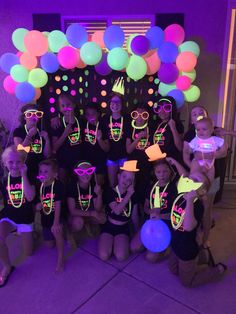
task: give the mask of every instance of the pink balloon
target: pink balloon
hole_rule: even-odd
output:
[[[31,70],[36,67],[37,67],[37,63],[38,63],[37,59],[38,58],[33,55],[27,52],[24,52],[20,57],[20,62],[26,69]]]
[[[27,51],[31,54],[35,56],[41,56],[47,52],[48,50],[48,39],[41,32],[36,30],[32,30],[27,33],[24,38],[24,43]]]
[[[176,60],[176,64],[178,68],[180,71],[189,72],[193,70],[197,63],[197,57],[191,52],[183,52],[179,54]]]
[[[101,48],[105,48],[105,44],[103,38],[104,35],[104,31],[97,31],[93,33],[91,37],[91,41],[92,41],[98,44]]]
[[[190,87],[191,83],[191,79],[189,77],[185,76],[180,76],[176,81],[176,85],[178,89],[184,91],[186,90]]]
[[[173,42],[174,43],[178,46],[179,45],[184,41],[185,33],[184,29],[179,25],[177,24],[170,24],[164,31],[164,35],[165,41]]]
[[[15,54],[20,58],[23,53],[24,52],[19,51]]]
[[[76,66],[78,68],[85,68],[87,66],[82,60],[80,56],[80,51],[81,50],[77,49],[78,61],[78,62]]]
[[[72,47],[67,46],[62,48],[61,48],[58,53],[57,57],[60,64],[60,65],[66,69],[72,69],[76,67],[79,62],[79,52],[75,49]]]
[[[153,53],[144,58],[147,64],[147,73],[145,74],[150,75],[152,75],[156,73],[159,69],[161,64],[161,62],[156,52],[156,50],[153,50]]]
[[[15,89],[16,87],[19,83],[13,80],[11,76],[9,75],[4,79],[3,84],[4,88],[7,92],[11,94],[15,94]]]

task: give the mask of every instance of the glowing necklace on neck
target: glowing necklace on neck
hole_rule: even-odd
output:
[[[117,142],[121,139],[123,128],[123,118],[121,115],[121,127],[119,127],[118,136],[119,137],[114,137],[114,133],[112,121],[112,116],[110,116],[110,126],[112,139],[116,142]]]
[[[126,217],[130,217],[131,211],[131,198],[129,201],[129,207],[127,212],[127,210],[123,210],[123,212]],[[121,196],[118,186],[118,184],[115,188],[119,198],[120,203],[121,201]]]
[[[14,204],[14,203],[11,197],[10,182],[10,171],[8,174],[7,186],[8,194],[9,199],[11,203],[14,208],[20,208],[23,202],[24,190],[24,185],[23,178],[21,175],[21,199],[19,204],[18,205]]]
[[[47,215],[48,215],[52,212],[53,202],[53,197],[54,193],[53,193],[54,191],[53,190],[55,181],[53,181],[51,185],[50,198],[50,204],[49,211],[47,211],[44,209],[44,205],[43,198],[44,192],[45,186],[44,188],[44,183],[41,184],[40,189],[40,200],[43,206],[43,212]]]
[[[71,139],[71,135],[68,136],[69,141],[73,144],[78,142],[80,138],[80,126],[78,121],[76,117],[74,115],[75,122],[76,120],[77,128],[77,134],[73,136],[75,136],[75,140],[73,140]],[[64,127],[66,127],[65,119],[64,115],[62,120],[63,120]],[[75,134],[74,132],[71,134]]]
[[[134,130],[135,129],[143,129],[147,127],[148,123],[147,121],[143,126],[135,126],[135,120],[132,120],[131,124]]]
[[[152,209],[153,207],[152,196],[155,189],[154,207],[155,208],[158,207],[156,208],[161,208],[162,204],[161,205],[162,201],[162,197],[160,197],[160,187],[158,185],[159,181],[157,181],[154,185],[151,191],[150,196],[150,209]],[[169,184],[169,181],[165,186],[163,192],[162,190],[162,195],[164,194]]]
[[[140,139],[136,147],[143,150],[147,147],[148,143],[149,135],[149,128],[147,126],[147,122],[142,129],[145,127],[147,127],[147,137],[144,139]],[[132,137],[133,140],[135,140],[135,128],[133,128]],[[137,130],[137,127],[136,128]]]
[[[202,165],[199,162],[200,166],[203,166],[208,170],[211,169],[214,164],[215,158],[211,159],[211,162],[208,162],[206,161],[210,159],[205,159],[204,156],[204,149],[199,150],[201,151],[203,163]],[[214,141],[211,138],[211,142],[212,143],[208,142],[203,143],[205,141],[203,140],[202,139],[198,137],[197,133],[196,132],[196,137],[197,137],[199,142],[200,142],[201,145],[201,142],[202,142],[206,149],[208,148],[212,148],[214,149],[208,152],[215,152],[216,149]],[[199,147],[202,148],[201,146]],[[207,153],[206,151],[205,153]]]
[[[99,123],[99,122],[96,123],[95,136],[94,140],[92,139],[91,141],[91,135],[88,133],[90,133],[89,130],[90,132],[89,127],[89,121],[87,121],[86,130],[86,134],[87,132],[86,137],[87,137],[89,142],[91,143],[89,144],[95,145],[97,140],[97,134]]]
[[[86,208],[83,208],[82,200],[81,199],[80,188],[78,183],[77,182],[78,197],[78,199],[81,210],[86,211],[89,209],[91,200],[90,195],[91,197],[91,184],[89,184],[89,197],[88,204]]]
[[[154,134],[153,138],[153,142],[154,144],[158,144],[161,139],[163,134],[165,131],[168,124],[167,122],[164,127],[162,132],[161,133],[157,133],[157,132],[160,128],[163,123],[164,123],[166,122],[161,122],[158,126]],[[156,136],[157,134],[159,138],[156,140]]]
[[[38,154],[42,153],[42,137],[40,136],[38,128],[37,129],[37,133],[38,133],[40,138],[40,142],[39,147],[40,145],[40,150],[39,151],[35,150],[34,145],[35,144],[31,143],[31,145],[30,145],[32,149],[34,152],[34,153]],[[28,130],[27,129],[26,124],[24,125],[25,129],[27,135],[28,134]]]

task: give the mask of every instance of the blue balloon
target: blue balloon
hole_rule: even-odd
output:
[[[60,65],[59,64],[57,57],[54,53],[48,52],[47,53],[43,55],[40,59],[40,64],[43,70],[49,73],[53,73],[57,71],[58,70]]]
[[[179,53],[178,50],[178,48],[174,43],[170,42],[164,42],[160,47],[157,52],[159,57],[162,62],[166,63],[170,63],[175,62],[176,59]]]
[[[149,251],[154,252],[161,252],[165,250],[169,245],[171,240],[171,233],[166,223],[159,219],[160,220],[147,220],[144,224],[141,229],[141,240],[143,244]]]
[[[30,102],[33,100],[36,94],[35,88],[30,83],[26,82],[21,82],[23,83],[19,83],[16,87],[15,93],[17,98],[21,101],[25,103]]]
[[[18,56],[12,53],[6,53],[2,55],[0,59],[0,68],[5,72],[9,74],[12,67],[13,66],[17,64],[20,64],[20,61]]]
[[[104,33],[104,42],[107,48],[110,50],[117,47],[122,47],[124,42],[125,37],[124,34],[123,30],[118,26],[116,25],[112,25],[107,28]]]
[[[79,24],[78,23],[74,23],[69,26],[66,31],[66,37],[69,43],[70,44],[74,47],[76,48],[80,48],[82,45],[88,41],[88,34],[85,28]]]
[[[172,91],[168,92],[167,96],[170,96],[174,98],[176,102],[176,105],[178,109],[182,107],[184,105],[184,101],[185,101],[184,95],[182,91],[177,89],[173,89],[175,90],[170,90]]]
[[[156,26],[149,28],[147,32],[146,31],[146,36],[149,40],[150,47],[148,48],[151,49],[155,49],[160,47],[164,41],[164,32],[160,27]]]

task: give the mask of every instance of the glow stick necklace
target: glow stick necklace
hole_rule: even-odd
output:
[[[169,123],[166,123],[161,133],[156,132],[160,129],[160,128],[163,123],[164,123],[166,122],[161,122],[157,128],[154,134],[153,138],[153,142],[154,144],[158,144],[161,139],[163,134],[165,131],[168,124]],[[156,136],[157,134],[159,138],[156,140]]]
[[[159,181],[157,181],[154,185],[151,191],[150,196],[150,209],[154,208],[153,207],[152,196],[155,189],[154,207],[155,208],[161,208],[162,198],[161,196],[160,198],[160,187],[158,185]],[[168,182],[165,186],[162,192],[161,191],[162,195],[163,195],[168,187],[168,186],[170,182]]]
[[[10,182],[10,171],[8,174],[7,186],[8,194],[9,199],[11,203],[14,208],[20,208],[23,202],[24,190],[24,185],[23,178],[21,175],[21,197],[20,204],[16,205],[16,203],[15,205],[11,197]]]
[[[133,130],[132,135],[132,139],[135,140],[135,129],[142,129],[147,128],[147,137],[144,139],[140,139],[137,145],[137,148],[142,149],[144,150],[147,146],[148,145],[149,133],[148,123],[146,123],[141,127],[134,126],[134,120],[132,120],[132,124]]]
[[[118,137],[116,137],[118,138],[114,137],[114,133],[112,120],[112,116],[110,116],[111,135],[113,140],[116,142],[117,142],[121,139],[123,128],[123,118],[121,115],[121,127],[119,127]]]
[[[49,211],[46,211],[43,206],[43,211],[46,215],[48,215],[52,212],[53,202],[53,197],[54,193],[53,192],[55,191],[53,191],[55,180],[54,180],[51,185],[50,198],[50,204]],[[44,205],[43,198],[44,193],[45,189],[44,183],[42,183],[40,187],[40,198],[42,205],[43,205]]]
[[[129,201],[129,207],[127,212],[127,210],[123,210],[123,212],[126,217],[130,217],[131,211],[131,198]],[[120,203],[121,201],[121,196],[118,186],[118,184],[115,188],[119,198]]]
[[[91,184],[89,184],[89,197],[88,204],[86,208],[83,208],[82,200],[81,199],[80,188],[78,183],[77,182],[78,197],[78,199],[81,210],[86,211],[89,209],[91,200],[90,195],[91,197]]]
[[[75,136],[75,140],[72,140],[70,136],[69,134],[68,137],[69,141],[73,144],[79,141],[80,137],[80,126],[77,118],[75,117],[73,118],[75,119],[77,126],[77,135]],[[63,120],[64,127],[66,128],[66,124],[64,116],[63,116],[62,120]],[[71,134],[75,134],[73,133],[75,132],[71,133]]]
[[[89,125],[89,121],[87,121],[86,130],[86,134],[87,132],[86,137],[87,137],[89,142],[91,143],[89,144],[95,145],[97,140],[97,134],[99,123],[99,122],[96,123],[95,136],[94,141],[93,138],[91,142],[91,135],[88,133],[90,133],[89,130],[90,132]]]
[[[204,162],[204,167],[209,170],[210,169],[211,169],[214,164],[215,159],[213,158],[209,164],[206,160],[210,160],[209,159],[205,159],[204,156],[204,149],[202,149],[200,150],[202,155],[202,159]],[[216,149],[215,144],[213,140],[212,139],[210,144],[210,142],[206,143],[203,143],[203,147],[205,145],[206,149],[208,147],[210,148],[211,146],[214,150],[208,152],[215,152],[215,151]],[[202,143],[203,141],[202,139],[198,137],[197,133],[196,132],[196,137],[197,137],[201,145],[201,141]],[[201,146],[199,147],[201,148]]]
[[[40,150],[39,151],[35,150],[34,145],[35,144],[31,143],[32,151],[33,149],[34,153],[38,154],[42,153],[42,137],[40,136],[38,128],[37,129],[37,133],[39,134],[40,140],[40,145],[39,143],[40,147]],[[27,124],[24,125],[26,133],[28,136],[28,131],[26,125]]]
[[[134,130],[135,129],[143,129],[147,127],[148,123],[147,121],[143,126],[135,126],[135,120],[132,120],[131,124]]]

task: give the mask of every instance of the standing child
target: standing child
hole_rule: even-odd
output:
[[[4,203],[4,207],[0,212],[0,259],[3,264],[3,267],[0,276],[0,287],[6,285],[10,275],[14,269],[10,261],[8,249],[6,241],[9,234],[15,230],[21,234],[22,238],[24,251],[27,256],[32,255],[33,251],[33,235],[32,237],[34,219],[33,206],[32,202],[35,196],[35,188],[29,181],[27,175],[27,168],[24,162],[26,156],[24,152],[16,150],[15,146],[10,146],[3,151],[2,158],[3,163],[8,171],[7,177],[3,178],[0,186],[0,190],[3,196]]]
[[[134,190],[134,185],[135,173],[139,171],[136,160],[131,160],[125,162],[123,167],[119,167],[122,171],[118,174],[118,185],[114,188],[108,188],[105,195],[107,212],[107,222],[102,227],[102,233],[99,240],[99,245],[98,249],[100,258],[105,261],[108,260],[113,253],[118,261],[123,261],[127,259],[129,255],[130,227],[130,223],[133,210],[137,207],[137,203],[135,199]]]
[[[53,160],[43,160],[39,165],[39,178],[41,182],[40,191],[39,190],[40,203],[37,204],[37,209],[41,210],[41,221],[43,229],[43,237],[48,247],[53,247],[56,240],[56,244],[58,253],[57,265],[56,268],[56,272],[64,271],[64,240],[63,233],[62,216],[62,212],[63,188],[61,183],[57,179],[57,163]]]

